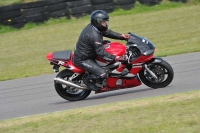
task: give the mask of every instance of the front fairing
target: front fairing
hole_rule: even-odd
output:
[[[129,33],[130,35],[130,40],[129,38],[126,45],[129,46],[134,46],[138,48],[140,50],[141,54],[146,55],[146,56],[150,55],[154,53],[155,47],[153,43],[149,40],[147,38],[141,37],[135,34],[131,33]]]
[[[147,38],[141,37],[132,33],[128,33],[130,34],[130,38],[128,40],[126,45],[127,47],[127,51],[129,58],[128,62],[131,63],[138,63],[145,62],[151,59],[154,55],[155,48],[153,43],[149,40]]]

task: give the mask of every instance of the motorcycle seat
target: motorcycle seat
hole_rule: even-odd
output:
[[[61,51],[55,52],[53,53],[53,57],[54,59],[63,60],[70,60],[70,59],[72,52],[71,50],[63,50],[65,51]]]

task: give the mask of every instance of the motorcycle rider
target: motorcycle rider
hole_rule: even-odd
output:
[[[96,91],[99,89],[95,84],[97,82],[102,81],[107,78],[108,75],[105,69],[104,69],[95,62],[95,58],[98,56],[104,60],[108,62],[113,62],[123,60],[123,57],[112,55],[105,51],[103,45],[103,36],[114,39],[125,40],[129,39],[129,35],[121,34],[120,34],[109,29],[108,28],[109,17],[107,13],[105,11],[101,10],[96,10],[91,13],[90,20],[90,22],[82,31],[80,35],[74,50],[74,54],[73,63],[83,69],[89,72],[85,78],[84,77],[83,81],[91,90]]]

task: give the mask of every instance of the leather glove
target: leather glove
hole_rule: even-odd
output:
[[[122,56],[117,56],[116,55],[115,62],[119,61],[120,62],[126,62],[128,60],[128,56],[126,55]]]
[[[125,39],[123,40],[128,40],[130,37],[130,35],[121,34],[121,38],[122,37]]]

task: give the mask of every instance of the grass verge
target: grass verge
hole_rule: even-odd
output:
[[[0,6],[3,6],[12,4],[25,3],[32,2],[41,1],[39,0],[0,0]]]
[[[198,133],[200,130],[200,110],[199,112],[200,104],[199,105],[200,97],[200,90],[190,92],[156,97],[152,98],[148,98],[108,104],[65,111],[47,114],[14,119],[8,120],[0,121],[0,133],[19,133],[33,133],[37,132],[41,133],[54,132],[62,133],[62,132],[85,133],[103,133],[101,132],[110,133],[128,133],[132,132],[137,133],[176,133]]]
[[[38,27],[5,33],[0,34],[0,71],[1,75],[0,77],[0,81],[19,78],[40,75],[50,73],[52,72],[52,68],[49,64],[45,57],[48,52],[70,49],[72,51],[77,41],[77,39],[82,29],[89,23],[89,15],[88,18],[76,19],[68,21],[64,21],[64,18],[61,23],[53,21],[46,25],[38,26]],[[143,12],[134,14],[119,15],[111,14],[110,23],[110,28],[114,31],[121,33],[126,33],[130,31],[139,35],[144,36],[149,39],[155,44],[156,50],[155,56],[165,56],[200,51],[200,17],[200,4],[195,5],[186,5],[179,8],[173,8],[162,10],[156,10],[147,12]],[[124,40],[119,42],[125,44]],[[153,8],[159,7],[158,5]],[[120,11],[123,12],[129,12],[127,11]]]

